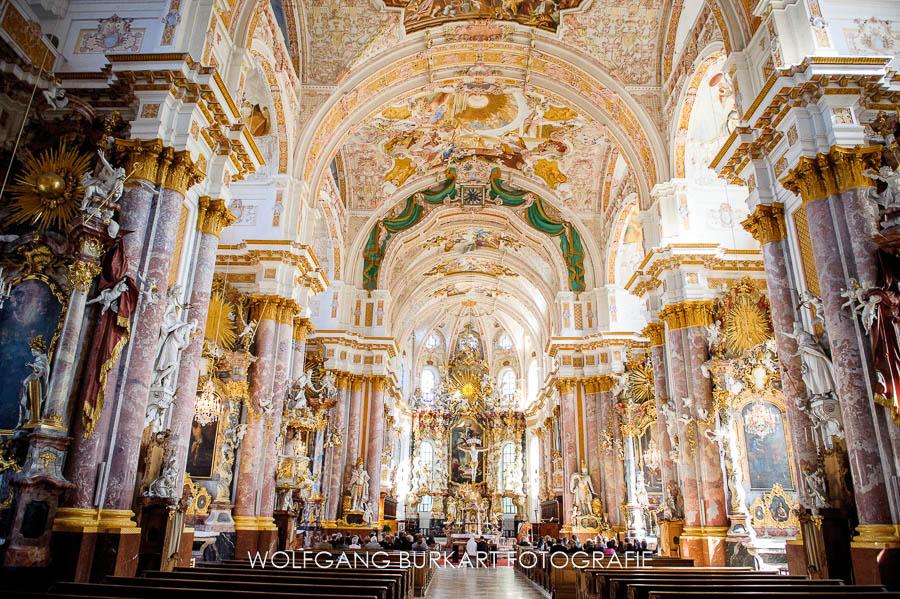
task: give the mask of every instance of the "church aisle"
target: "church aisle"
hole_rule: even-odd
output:
[[[507,567],[489,568],[454,568],[445,567],[437,569],[426,599],[478,599],[482,598],[499,599],[547,599],[549,596],[512,568]]]

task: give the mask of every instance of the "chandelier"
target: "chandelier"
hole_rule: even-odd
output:
[[[201,393],[195,404],[194,418],[202,427],[218,420],[220,408],[220,402],[215,390],[211,379],[207,379],[202,388]]]
[[[744,425],[747,430],[756,436],[763,437],[767,436],[774,431],[778,423],[776,414],[771,409],[761,402],[757,402],[753,406],[744,416]]]

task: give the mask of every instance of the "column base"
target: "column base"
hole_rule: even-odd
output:
[[[137,572],[141,530],[131,518],[135,515],[129,510],[99,510],[91,508],[65,508],[58,508],[51,539],[51,553],[53,557],[50,567],[55,579],[83,582],[97,582],[110,575],[121,576],[134,576]]]
[[[720,527],[684,527],[680,542],[682,557],[693,559],[695,566],[711,566],[722,567],[726,565],[726,538],[728,526]]]
[[[858,525],[856,530],[857,534],[850,543],[850,550],[855,584],[866,585],[884,585],[891,589],[900,589],[900,526],[889,524],[883,525]]]
[[[274,551],[278,540],[278,529],[272,517],[240,516],[233,516],[235,523],[235,559],[247,559],[248,555],[253,555],[257,552],[263,553]]]

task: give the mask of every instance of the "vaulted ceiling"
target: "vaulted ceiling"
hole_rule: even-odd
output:
[[[742,44],[748,37],[750,0],[471,0],[278,0],[294,63],[302,81],[302,108],[298,117],[306,132],[298,154],[305,157],[302,176],[312,187],[313,200],[338,222],[345,253],[334,277],[359,286],[365,238],[377,223],[399,213],[406,198],[441,181],[449,167],[476,164],[483,177],[496,167],[513,186],[532,191],[583,236],[591,288],[605,284],[607,256],[625,213],[648,203],[651,186],[671,176],[669,128],[690,68],[707,43]],[[478,211],[448,206],[391,241],[376,287],[390,291],[397,335],[436,326],[458,310],[488,306],[511,327],[538,341],[552,325],[555,294],[567,290],[565,265],[554,242],[533,232],[510,210],[488,207]]]

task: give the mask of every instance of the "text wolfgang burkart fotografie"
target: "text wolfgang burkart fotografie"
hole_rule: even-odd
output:
[[[562,552],[506,551],[478,552],[471,554],[463,553],[458,560],[455,551],[437,551],[418,552],[412,551],[336,552],[330,551],[285,551],[247,553],[252,568],[296,569],[323,568],[375,568],[379,569],[412,567],[421,568],[428,566],[445,568],[492,567],[512,567],[517,564],[526,569],[551,567],[558,569],[574,566],[602,569],[614,567],[640,568],[646,566],[644,556],[640,553],[629,551],[619,554],[588,553],[579,551],[570,554]]]

